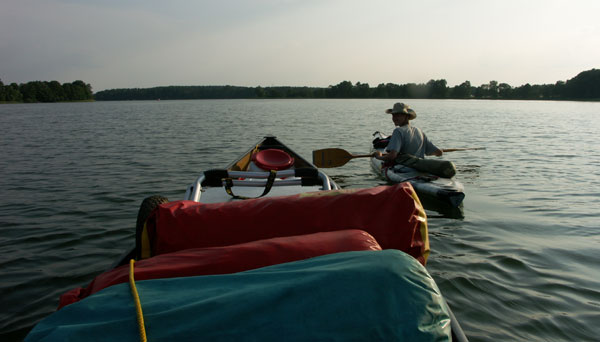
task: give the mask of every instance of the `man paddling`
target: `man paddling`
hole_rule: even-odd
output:
[[[407,105],[403,103],[395,103],[392,109],[386,109],[385,113],[392,114],[392,119],[396,127],[386,148],[387,153],[383,154],[379,151],[373,152],[372,156],[387,163],[397,163],[417,169],[424,172],[428,172],[443,177],[451,177],[455,175],[456,169],[452,163],[444,161],[424,161],[425,155],[443,156],[443,151],[434,145],[420,129],[414,126],[410,125],[410,121],[416,118],[416,112]]]
[[[410,121],[416,118],[416,112],[407,105],[403,103],[395,103],[392,109],[387,109],[385,112],[392,115],[392,119],[396,127],[393,132],[392,136],[386,149],[386,155],[378,151],[374,152],[374,158],[386,161],[394,161],[401,154],[409,154],[423,159],[427,155],[441,156],[443,154],[442,150],[436,147],[419,128],[410,125]]]

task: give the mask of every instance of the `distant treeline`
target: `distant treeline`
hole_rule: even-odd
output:
[[[248,99],[293,98],[397,98],[454,99],[513,99],[536,100],[600,100],[600,69],[592,69],[580,73],[570,80],[557,82],[553,84],[533,85],[527,84],[517,87],[495,81],[475,87],[468,81],[453,87],[448,87],[446,79],[432,80],[424,84],[409,83],[405,84],[383,83],[374,88],[365,83],[345,81],[327,88],[278,86],[267,87],[213,86],[172,86],[148,88],[135,88],[106,90],[93,94],[91,86],[79,80],[62,84],[56,81],[36,81],[20,84],[4,85],[0,79],[0,102],[51,102],[96,100],[100,101],[117,100],[141,100],[214,99]]]
[[[9,85],[4,85],[0,79],[0,102],[50,102],[73,101],[78,101],[93,100],[92,87],[80,80],[75,81],[71,83],[65,83],[61,84],[57,81],[36,81],[20,84],[13,83]]]
[[[336,85],[325,88],[311,87],[259,87],[219,86],[172,86],[148,88],[118,89],[104,90],[95,94],[95,99],[99,101],[110,100],[153,100],[160,99],[164,100],[187,99],[257,99],[280,98],[420,98],[443,99],[516,99],[539,100],[600,100],[600,68],[582,72],[575,77],[565,82],[560,80],[554,84],[533,85],[527,84],[517,87],[495,81],[474,88],[468,80],[454,87],[448,87],[445,79],[431,80],[425,84],[416,84],[412,83],[399,85],[391,83],[381,84],[374,88],[365,83],[344,81]]]

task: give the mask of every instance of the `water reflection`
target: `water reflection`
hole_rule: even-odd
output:
[[[35,322],[55,309],[59,293],[83,284],[110,265],[132,243],[136,212],[142,199],[157,192],[173,199],[182,199],[186,186],[204,170],[223,167],[267,133],[273,134],[307,159],[315,149],[338,146],[354,153],[367,153],[375,130],[391,131],[389,116],[382,112],[394,101],[382,100],[236,100],[232,101],[173,101],[0,105],[0,187],[4,195],[0,201],[0,293],[4,293],[0,315],[0,340],[18,340]],[[558,340],[595,340],[600,334],[596,323],[600,304],[599,281],[600,162],[597,134],[600,130],[600,103],[517,101],[453,101],[409,100],[410,105],[420,114],[414,124],[424,130],[440,147],[485,146],[487,151],[456,152],[445,156],[458,166],[458,179],[466,185],[464,208],[448,208],[422,197],[429,219],[431,250],[428,267],[471,341]],[[371,171],[368,159],[356,159],[339,168],[325,170],[342,188],[356,188],[388,184]]]
[[[462,204],[458,207],[451,206],[435,198],[427,196],[420,196],[419,198],[422,204],[426,211],[428,218],[440,218],[463,219],[464,217],[464,205]]]

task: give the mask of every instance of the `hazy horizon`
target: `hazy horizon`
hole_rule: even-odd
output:
[[[451,2],[436,0],[411,3],[392,1],[323,1],[275,0],[214,2],[210,1],[142,1],[5,0],[0,13],[0,78],[5,84],[56,80],[62,83],[81,80],[92,85],[94,92],[117,88],[145,88],[176,85],[228,85],[254,87],[289,86],[326,87],[345,81],[368,83],[372,88],[381,83],[425,83],[432,79],[445,79],[450,87],[468,81],[476,87],[493,80],[516,87],[525,84],[552,84],[575,77],[580,72],[600,67],[600,25],[596,17],[600,10],[600,2],[589,0],[561,1],[490,1],[460,0]]]

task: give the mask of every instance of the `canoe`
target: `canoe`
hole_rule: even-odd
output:
[[[150,196],[143,201],[138,214],[135,247],[125,253],[113,267],[98,276],[84,288],[70,290],[61,296],[59,309],[36,325],[25,341],[50,340],[130,340],[147,338],[151,340],[201,340],[221,341],[240,340],[263,341],[294,340],[447,340],[466,341],[465,335],[434,281],[425,268],[429,247],[426,215],[412,186],[408,183],[362,189],[342,189],[327,175],[271,135],[261,140],[224,169],[205,171],[188,187],[183,200],[171,201],[161,196]],[[381,215],[372,215],[379,208]]]
[[[372,167],[375,172],[390,183],[410,182],[413,187],[421,198],[433,200],[450,207],[457,208],[461,206],[465,196],[463,184],[454,177],[450,178],[444,178],[431,174],[421,172],[409,167],[400,164],[392,165],[387,165],[382,161],[374,158],[370,158]],[[385,148],[385,144],[377,143],[390,137],[378,131],[373,134],[375,138],[372,143],[371,151],[377,151],[384,152]]]
[[[232,201],[237,200],[222,189],[227,185],[222,179],[231,179],[231,190],[236,196],[251,197],[261,196],[267,185],[271,168],[278,173],[266,195],[270,197],[296,194],[304,192],[339,189],[338,185],[331,178],[273,136],[266,136],[224,169],[218,170],[209,170],[198,177],[196,181],[188,187],[184,198],[198,202],[211,203]]]

